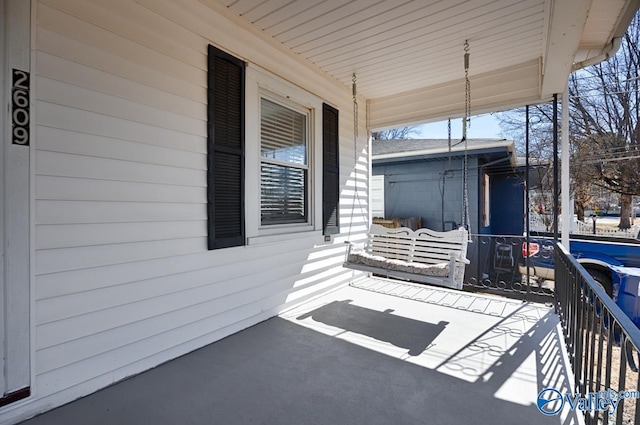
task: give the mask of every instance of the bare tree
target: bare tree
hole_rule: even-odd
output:
[[[573,138],[587,153],[577,161],[584,173],[591,173],[593,177],[593,184],[607,189],[620,195],[621,210],[619,228],[624,229],[631,228],[630,217],[633,195],[640,195],[640,94],[640,18],[637,14],[622,40],[620,49],[616,55],[607,61],[584,69],[571,75],[569,86]]]
[[[547,159],[553,157],[553,109],[550,103],[532,105],[529,109],[529,120],[530,152],[532,157]],[[519,155],[523,156],[525,153],[525,142],[526,138],[525,129],[525,108],[519,108],[499,113],[495,115],[503,132],[510,138],[516,141],[516,149]]]
[[[640,118],[640,17],[636,16],[627,30],[617,54],[608,61],[576,72],[570,76],[569,87],[570,105],[569,136],[570,144],[572,191],[575,209],[579,219],[583,219],[585,207],[594,202],[593,187],[601,187],[620,195],[621,212],[619,227],[623,229],[629,228],[633,195],[640,195]],[[553,157],[553,112],[551,103],[530,107],[530,127],[531,155],[549,159]],[[524,148],[524,109],[497,114],[503,132],[517,141],[519,154]],[[543,186],[543,192],[552,188]]]
[[[375,132],[372,133],[372,138],[375,140],[386,140],[409,139],[413,136],[419,134],[419,126],[406,126],[408,127],[403,127]]]
[[[550,102],[545,104],[533,105],[529,107],[529,136],[530,142],[529,155],[535,165],[530,170],[530,209],[542,223],[547,231],[553,228],[553,207],[554,203],[553,190],[553,171],[550,165],[553,157],[553,106]],[[525,123],[526,119],[525,108],[517,109],[496,114],[500,127],[505,134],[516,142],[516,150],[520,156],[525,156]],[[572,190],[575,202],[582,201],[584,197],[579,197],[575,194],[584,192],[584,187],[577,187],[589,184],[583,179],[573,179]],[[576,208],[579,219],[584,219],[584,204],[580,203]]]
[[[571,185],[570,189],[574,202],[574,210],[579,220],[584,220],[585,210],[595,200],[590,190],[595,175],[581,158],[591,152],[586,144],[576,144],[573,136],[572,125],[570,121],[570,148],[571,166],[570,171]],[[551,164],[553,157],[553,103],[538,104],[529,107],[529,134],[530,142],[529,155],[535,161],[541,161]],[[530,177],[537,183],[537,187],[532,187],[533,191],[530,208],[534,211],[541,214],[541,218],[547,230],[553,227],[553,222],[551,213],[554,201],[553,196],[553,175],[552,168],[545,166],[530,170]],[[524,156],[526,135],[525,130],[525,107],[505,112],[496,115],[504,132],[516,141],[516,148],[519,155]]]
[[[595,200],[592,189],[597,179],[595,174],[592,169],[592,165],[584,159],[591,153],[589,144],[580,139],[576,139],[570,135],[570,147],[571,151],[570,158],[570,175],[572,183],[572,192],[574,199],[574,207],[578,220],[584,221],[586,207],[594,204]]]

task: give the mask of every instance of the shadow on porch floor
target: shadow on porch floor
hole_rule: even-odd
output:
[[[543,416],[535,406],[538,392],[547,386],[567,390],[568,377],[556,314],[545,305],[521,303],[500,298],[371,279],[367,279],[329,294],[187,355],[23,423],[24,425],[88,423],[94,424],[272,424],[276,425],[323,424],[562,424],[581,423],[566,411],[562,416]]]

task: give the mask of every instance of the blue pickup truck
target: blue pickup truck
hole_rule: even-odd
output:
[[[637,325],[640,326],[640,288],[638,282],[640,278],[640,239],[614,238],[584,235],[572,235],[570,241],[570,252],[577,260],[605,290]],[[525,241],[522,248],[523,258],[530,257],[529,270],[530,275],[544,279],[554,280],[554,273],[553,240],[547,236],[531,236],[528,248]],[[519,265],[519,272],[524,275],[528,272],[524,259]]]

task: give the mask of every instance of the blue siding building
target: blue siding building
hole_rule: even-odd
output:
[[[473,242],[468,246],[467,257],[472,261],[465,271],[465,280],[480,280],[501,273],[500,266],[509,274],[514,270],[517,246],[500,242],[503,238],[488,235],[521,236],[524,230],[525,197],[524,190],[524,165],[518,164],[513,141],[501,139],[469,139],[465,150],[464,143],[456,142],[449,148],[448,140],[438,139],[417,139],[413,140],[373,140],[372,145],[372,172],[374,179],[382,179],[384,188],[371,196],[383,193],[384,200],[372,199],[372,204],[383,205],[385,218],[420,217],[423,227],[439,230],[449,230],[465,224],[464,209],[464,197],[468,196],[470,234]],[[468,189],[465,196],[464,183],[465,171],[467,175]],[[496,264],[496,258],[503,258],[505,264]],[[467,157],[467,168],[463,167],[465,152]]]
[[[384,214],[386,218],[401,217],[421,217],[422,226],[436,230],[448,230],[465,224],[464,209],[464,174],[467,172],[470,233],[477,234],[522,235],[524,228],[524,170],[517,162],[514,141],[502,139],[468,139],[466,150],[464,143],[457,141],[449,148],[447,139],[411,139],[407,140],[373,140],[372,145],[372,174],[384,180]],[[464,162],[465,152],[467,157],[467,166],[465,171]]]

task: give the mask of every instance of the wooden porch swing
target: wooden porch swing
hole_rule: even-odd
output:
[[[463,218],[466,227],[444,232],[423,228],[414,231],[404,227],[392,229],[376,224],[371,225],[365,241],[359,244],[347,240],[348,248],[343,266],[350,269],[368,272],[379,275],[458,289],[462,288],[464,278],[465,266],[470,263],[466,257],[470,226],[467,176],[468,172],[467,143],[467,124],[470,114],[470,81],[468,76],[469,60],[469,46],[466,40],[464,47],[465,85],[465,111],[463,119],[463,128],[462,140],[465,144],[463,169],[463,189],[464,193]],[[352,86],[354,109],[354,145],[357,145],[357,124],[358,107],[356,95],[356,78],[354,73]],[[354,196],[354,210],[356,197],[358,198],[357,181]],[[450,134],[449,136],[449,150],[451,150]],[[349,229],[349,239],[351,235],[351,223]]]

